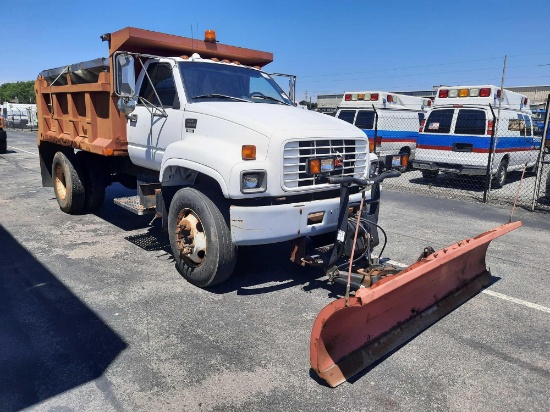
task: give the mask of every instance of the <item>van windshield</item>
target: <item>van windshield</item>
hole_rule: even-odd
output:
[[[486,115],[485,111],[480,110],[464,109],[460,109],[458,113],[455,129],[455,134],[481,135],[485,135],[486,123]]]
[[[429,114],[425,125],[424,132],[427,133],[450,133],[454,109],[443,109],[439,110],[434,110]]]
[[[179,66],[188,99],[193,102],[208,100],[227,101],[242,101],[258,103],[293,105],[288,97],[274,80],[268,75],[258,70],[241,66],[200,62],[180,62]]]

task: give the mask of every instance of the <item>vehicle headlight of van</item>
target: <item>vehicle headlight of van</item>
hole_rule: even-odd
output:
[[[251,171],[241,171],[241,193],[261,193],[266,191],[267,185],[267,176],[265,170],[255,170]]]

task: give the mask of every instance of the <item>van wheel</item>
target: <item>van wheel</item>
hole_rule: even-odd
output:
[[[506,159],[502,159],[499,165],[493,181],[493,187],[496,188],[502,188],[506,180],[507,174],[507,163]]]
[[[85,201],[85,193],[83,184],[80,176],[77,170],[69,158],[63,152],[57,152],[53,158],[52,167],[52,174],[54,178],[54,190],[60,209],[66,213],[71,214],[78,214],[83,210]]]
[[[230,229],[228,223],[228,208],[224,207],[224,199],[208,189],[199,186],[194,188],[189,187],[183,188],[176,192],[171,202],[168,217],[168,229],[171,248],[176,264],[176,268],[184,278],[194,285],[204,288],[221,283],[230,277],[235,267],[237,256],[237,247],[232,243]]]
[[[96,212],[100,209],[104,202],[106,184],[103,169],[99,163],[96,168],[93,165],[93,156],[86,152],[81,151],[76,154],[76,161],[82,171],[83,183],[84,184],[85,198],[84,211],[92,213]]]
[[[7,152],[7,134],[5,130],[0,129],[0,154],[3,154]]]
[[[422,170],[422,175],[424,179],[430,183],[434,183],[437,179],[439,172],[438,170]]]

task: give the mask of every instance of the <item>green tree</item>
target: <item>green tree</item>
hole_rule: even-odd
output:
[[[0,103],[6,102],[31,103],[35,103],[34,81],[20,81],[13,83],[5,83],[0,86]]]

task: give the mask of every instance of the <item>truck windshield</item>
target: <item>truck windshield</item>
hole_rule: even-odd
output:
[[[244,101],[258,103],[293,105],[287,96],[273,79],[261,71],[249,68],[222,64],[195,62],[179,62],[180,69],[188,100],[194,102],[209,100],[213,100],[229,102],[234,101]]]

